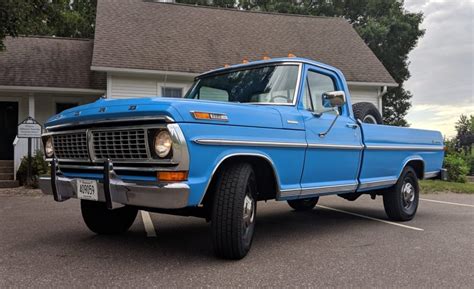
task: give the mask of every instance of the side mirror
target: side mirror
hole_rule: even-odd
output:
[[[346,99],[344,91],[334,91],[330,92],[326,92],[322,94],[323,102],[325,107],[329,106],[333,108],[339,108],[345,105],[346,101]]]

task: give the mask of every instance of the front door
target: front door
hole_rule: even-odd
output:
[[[0,130],[1,134],[0,141],[0,160],[13,160],[13,142],[15,138],[17,133],[18,117],[18,102],[0,102]]]
[[[303,96],[303,104],[304,108],[301,112],[304,116],[308,148],[306,153],[304,169],[301,181],[302,191],[301,196],[311,196],[335,193],[344,193],[356,191],[358,183],[357,177],[361,159],[362,147],[361,133],[356,123],[350,116],[348,104],[338,110],[340,115],[331,130],[324,136],[319,135],[328,130],[336,117],[337,112],[324,112],[328,105],[324,103],[322,95],[325,92],[343,90],[342,84],[333,72],[315,68],[306,70],[305,89]]]

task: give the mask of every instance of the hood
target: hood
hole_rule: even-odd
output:
[[[212,123],[242,126],[274,128],[282,128],[282,119],[278,110],[270,106],[262,105],[231,103],[186,99],[164,98],[161,97],[157,98],[108,99],[100,99],[95,102],[66,110],[61,113],[50,118],[45,125],[46,127],[72,123],[97,121],[102,120],[116,120],[122,118],[132,119],[136,117],[165,116],[170,117],[177,122]],[[191,111],[197,111],[217,113],[225,113],[228,117],[228,122],[197,120],[191,115]]]

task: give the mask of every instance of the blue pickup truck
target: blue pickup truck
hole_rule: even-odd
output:
[[[113,234],[127,231],[134,221],[139,210],[186,216],[198,216],[210,221],[213,247],[217,256],[232,259],[242,259],[250,249],[255,229],[257,201],[268,200],[286,201],[296,211],[312,210],[322,195],[337,195],[351,201],[363,194],[383,195],[384,208],[389,218],[398,221],[412,220],[417,210],[419,197],[418,179],[438,177],[442,170],[443,138],[439,132],[381,125],[379,112],[368,102],[351,106],[349,91],[343,74],[334,67],[302,58],[280,58],[237,65],[208,72],[196,77],[194,84],[183,99],[161,98],[105,99],[64,111],[48,120],[43,138],[45,154],[51,165],[51,176],[40,178],[40,186],[44,193],[51,194],[60,202],[72,198],[80,198],[82,215],[87,227],[97,234]]]

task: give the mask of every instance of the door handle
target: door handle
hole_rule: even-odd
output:
[[[357,129],[358,127],[359,126],[355,123],[346,123],[346,127],[354,129]]]

